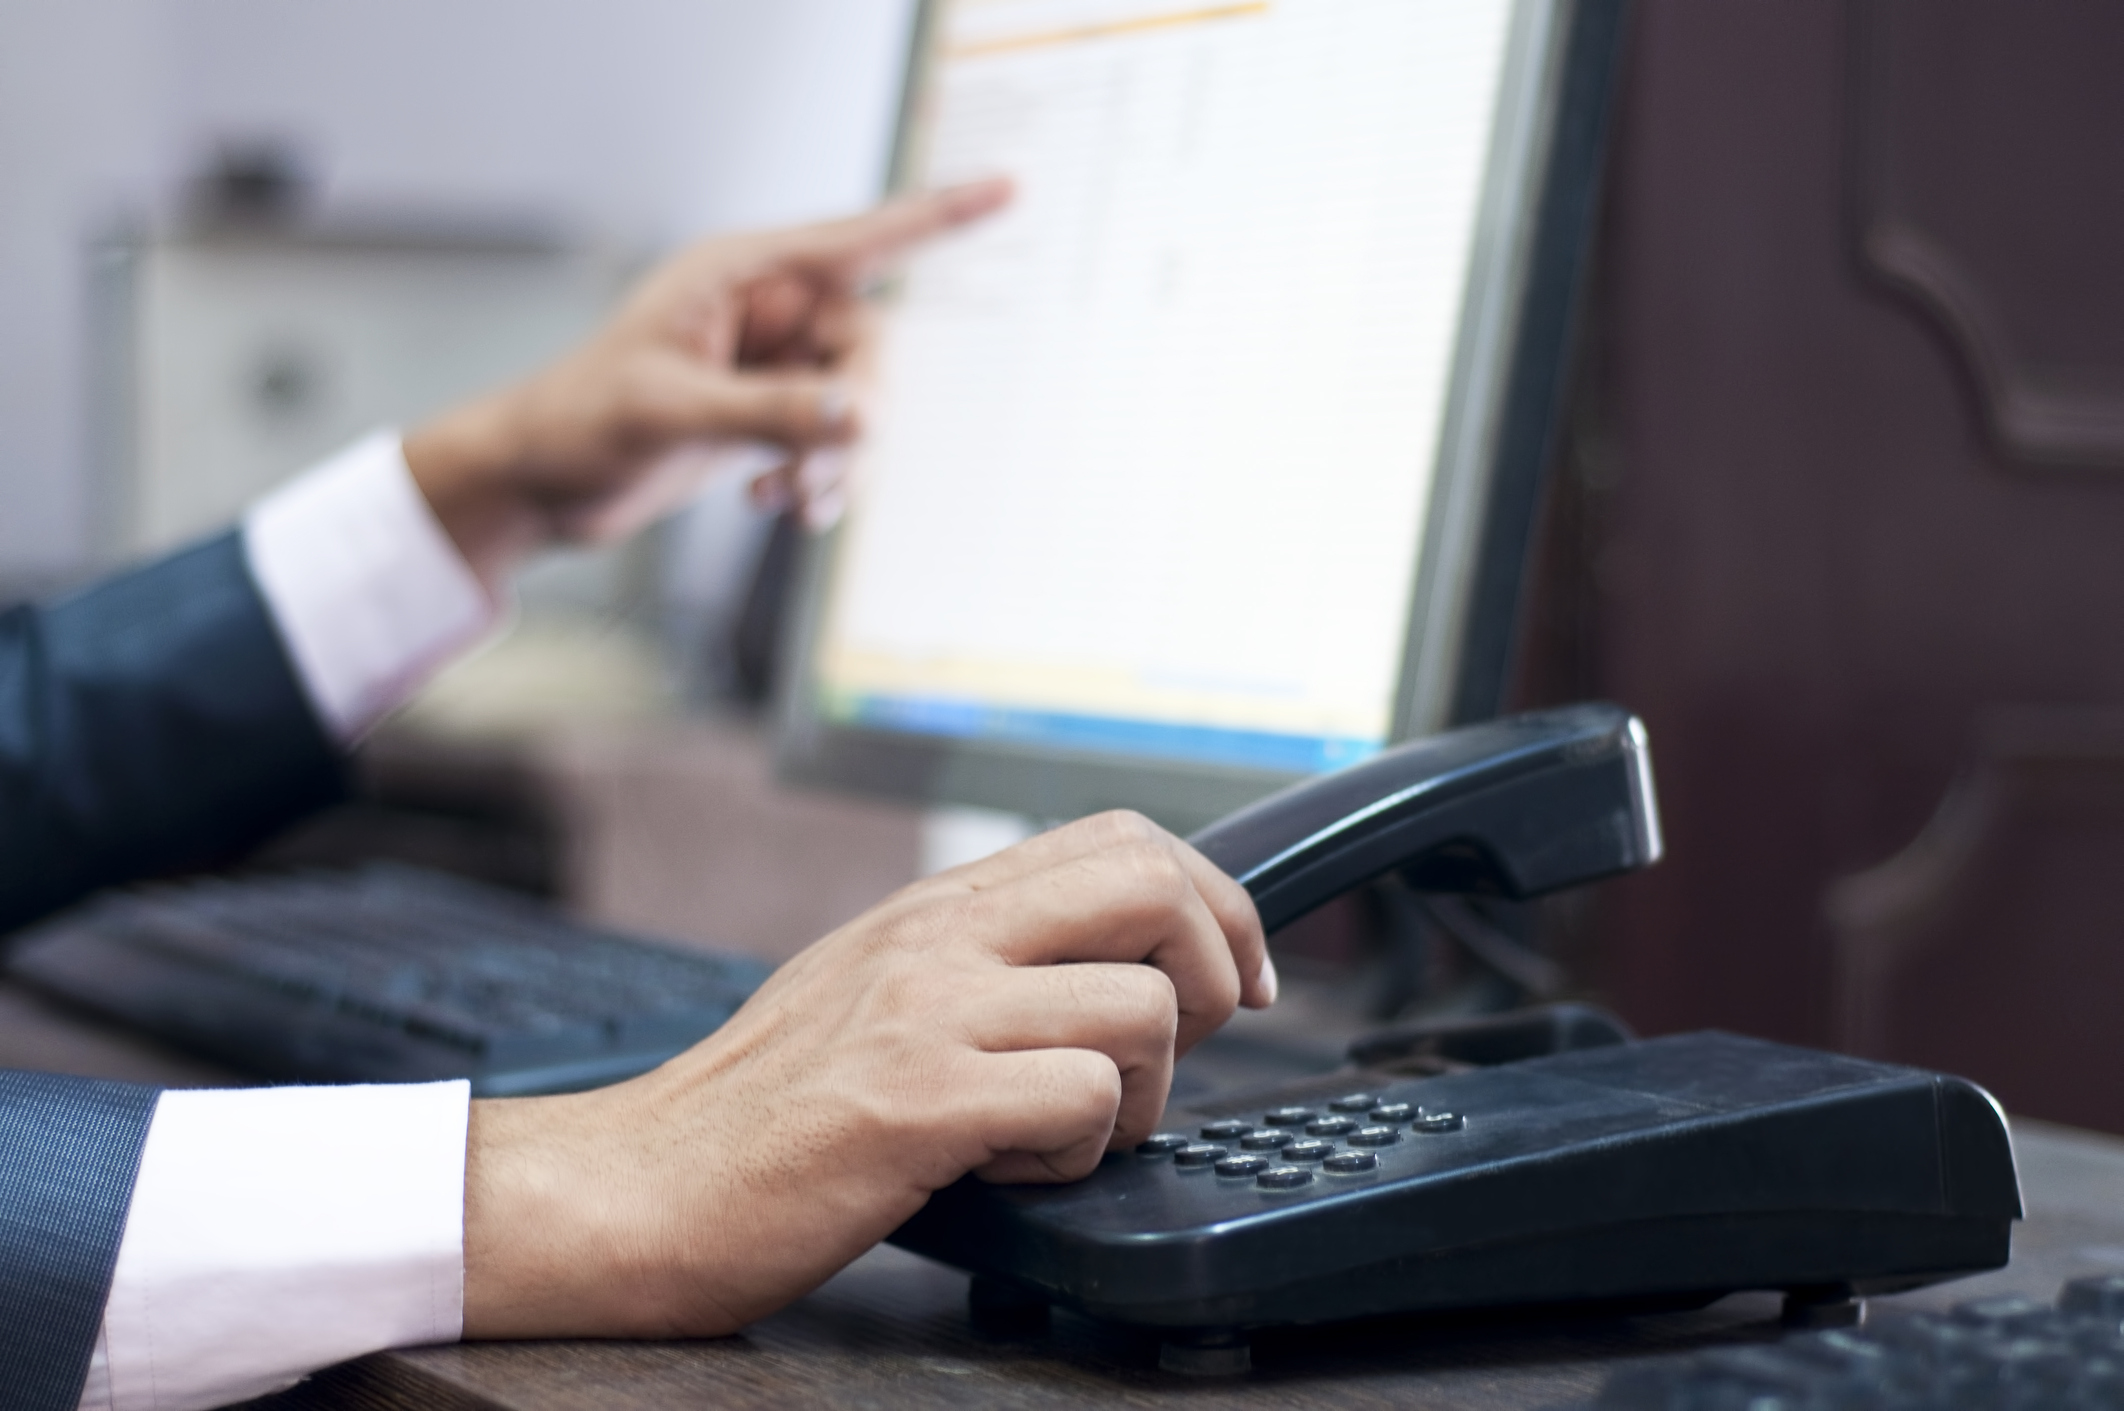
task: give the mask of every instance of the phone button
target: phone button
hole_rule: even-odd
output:
[[[1213,1141],[1241,1139],[1254,1130],[1253,1124],[1238,1119],[1228,1119],[1212,1122],[1201,1127],[1200,1135],[1203,1139]]]
[[[1265,1116],[1266,1123],[1275,1126],[1301,1126],[1314,1119],[1317,1114],[1313,1109],[1302,1107],[1284,1107],[1269,1111]]]
[[[1262,1172],[1257,1178],[1257,1184],[1264,1188],[1276,1190],[1293,1189],[1310,1183],[1313,1179],[1313,1173],[1307,1169],[1292,1167],[1278,1167]]]
[[[1267,1158],[1256,1155],[1240,1155],[1228,1157],[1215,1163],[1216,1175],[1228,1177],[1242,1177],[1256,1175],[1266,1170],[1271,1164]]]
[[[1379,1101],[1377,1095],[1366,1093],[1354,1093],[1332,1100],[1329,1105],[1332,1111],[1346,1113],[1359,1113],[1367,1111]]]
[[[1206,1166],[1224,1158],[1227,1154],[1226,1148],[1220,1146],[1203,1144],[1187,1145],[1176,1152],[1173,1157],[1176,1165],[1184,1167],[1197,1167]]]
[[[1338,1174],[1353,1174],[1373,1170],[1377,1165],[1377,1156],[1371,1152],[1345,1151],[1329,1157],[1323,1164],[1327,1171]]]
[[[1276,1151],[1298,1139],[1297,1134],[1287,1131],[1255,1131],[1241,1139],[1240,1146],[1244,1151]]]
[[[1402,1134],[1390,1126],[1373,1126],[1363,1128],[1351,1134],[1347,1139],[1350,1145],[1356,1147],[1383,1147],[1395,1144],[1402,1140]]]
[[[1191,1144],[1191,1139],[1183,1134],[1171,1133],[1156,1133],[1137,1145],[1136,1150],[1138,1154],[1146,1156],[1158,1156],[1167,1155],[1180,1151]]]
[[[1291,1143],[1282,1149],[1282,1157],[1288,1161],[1319,1161],[1332,1154],[1335,1150],[1334,1143],[1324,1140],[1306,1139]]]

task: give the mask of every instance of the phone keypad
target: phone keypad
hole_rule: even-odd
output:
[[[1175,1166],[1193,1171],[1212,1167],[1218,1176],[1237,1180],[1249,1178],[1262,1190],[1291,1191],[1311,1185],[1318,1170],[1333,1176],[1360,1176],[1380,1170],[1381,1154],[1414,1138],[1464,1131],[1467,1119],[1457,1112],[1425,1109],[1406,1102],[1384,1102],[1375,1093],[1351,1093],[1327,1102],[1327,1111],[1293,1105],[1264,1111],[1260,1125],[1241,1117],[1204,1121],[1197,1137],[1169,1132],[1154,1134],[1135,1148],[1142,1157],[1170,1156]]]

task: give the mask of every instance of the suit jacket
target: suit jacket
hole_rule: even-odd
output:
[[[101,886],[231,858],[307,811],[336,800],[344,790],[341,759],[314,714],[248,568],[240,534],[233,532],[52,604],[0,614],[0,932],[12,930]],[[154,1089],[47,1075],[0,1072],[0,1401],[10,1408],[73,1408],[77,1403],[95,1342],[156,1093]]]

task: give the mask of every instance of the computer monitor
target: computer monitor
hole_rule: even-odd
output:
[[[897,181],[921,187],[1002,171],[1017,179],[1020,197],[1005,215],[919,255],[888,296],[872,422],[847,519],[815,552],[801,600],[780,734],[787,776],[1058,818],[1121,805],[1188,828],[1292,780],[1356,762],[1396,740],[1497,711],[1505,687],[1523,561],[1562,381],[1621,18],[1617,0],[934,0],[919,24],[899,136]]]

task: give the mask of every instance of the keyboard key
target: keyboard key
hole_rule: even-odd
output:
[[[2124,1273],[2077,1278],[2065,1284],[2059,1296],[2058,1306],[2067,1313],[2096,1316],[2112,1320],[2124,1320]]]
[[[1933,1408],[2022,1408],[2039,1411],[2124,1407],[2124,1334],[2106,1301],[2124,1294],[2124,1276],[2099,1276],[2067,1284],[2053,1307],[2017,1293],[1967,1301],[1946,1315],[1887,1312],[1866,1326],[1793,1336],[1773,1345],[1722,1347],[1621,1369],[1611,1376],[1597,1404],[1604,1411],[1723,1411],[1929,1411]]]

